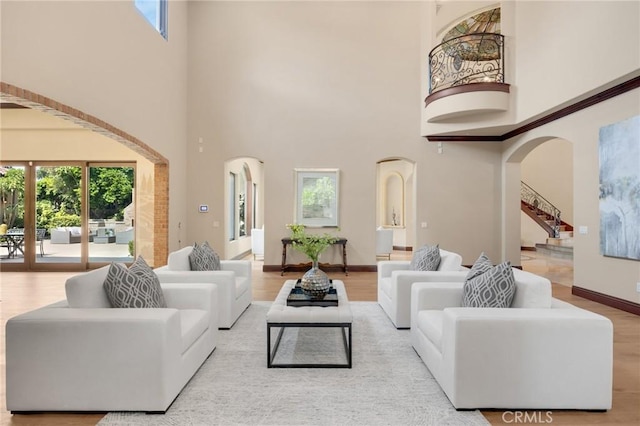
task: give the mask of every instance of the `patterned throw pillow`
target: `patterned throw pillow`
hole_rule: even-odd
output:
[[[189,256],[189,260],[192,271],[209,271],[220,270],[221,268],[219,255],[211,248],[207,241],[200,245],[195,243],[192,251]]]
[[[165,308],[167,307],[158,278],[155,273],[148,265],[140,255],[134,262],[128,270],[124,264],[116,263],[112,263],[104,282],[104,287],[111,305],[115,308]]]
[[[464,281],[470,280],[490,270],[493,266],[491,261],[483,251],[479,257],[473,265],[466,277]]]
[[[465,281],[463,292],[462,307],[491,307],[506,308],[510,307],[514,297],[516,289],[515,278],[509,261],[500,264],[481,274],[477,275],[473,278]]]
[[[435,271],[437,270],[441,260],[439,245],[433,246],[429,246],[425,245],[414,252],[410,266],[410,270],[421,271]]]

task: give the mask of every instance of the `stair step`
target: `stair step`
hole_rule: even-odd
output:
[[[549,244],[536,244],[536,251],[540,252],[549,256],[568,259],[573,259],[573,247],[569,247],[553,245]]]
[[[547,238],[546,243],[551,246],[566,247],[573,247],[573,238]]]

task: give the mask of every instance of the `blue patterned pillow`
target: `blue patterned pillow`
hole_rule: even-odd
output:
[[[489,270],[465,281],[463,292],[462,307],[490,307],[507,308],[511,306],[516,290],[515,278],[509,261],[507,261],[489,269]]]
[[[437,271],[441,260],[439,245],[433,246],[429,246],[425,245],[414,252],[409,269],[417,271]]]
[[[148,265],[140,255],[134,262],[128,270],[124,264],[116,263],[111,264],[103,285],[108,298],[111,304],[115,308],[165,308],[167,307],[157,275]]]
[[[195,243],[192,251],[189,256],[190,267],[192,271],[209,271],[220,270],[221,268],[219,255],[211,248],[207,241],[200,245]]]

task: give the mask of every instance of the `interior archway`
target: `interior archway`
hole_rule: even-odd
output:
[[[0,82],[0,99],[5,103],[11,103],[52,115],[61,119],[67,120],[79,126],[107,137],[124,145],[151,162],[153,166],[153,184],[152,195],[153,201],[152,238],[150,250],[153,254],[153,266],[165,265],[168,254],[168,207],[169,182],[168,178],[169,168],[167,159],[140,140],[115,127],[95,117],[74,108],[33,92],[4,82]]]

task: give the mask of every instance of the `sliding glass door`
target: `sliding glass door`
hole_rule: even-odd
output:
[[[121,262],[132,262],[135,251],[135,206],[134,187],[135,163],[41,162],[0,164],[0,265],[3,270],[82,270],[116,261]]]

